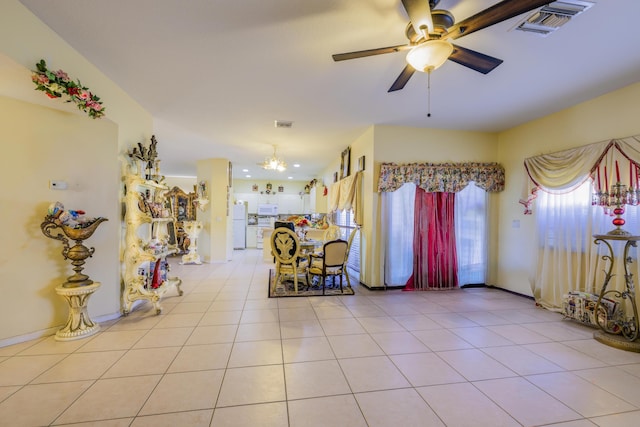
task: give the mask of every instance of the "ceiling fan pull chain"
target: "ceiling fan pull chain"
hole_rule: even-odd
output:
[[[427,71],[428,77],[428,89],[427,93],[428,103],[428,112],[427,117],[431,117],[431,105],[430,101],[431,89],[430,80],[431,74],[431,70],[429,70]]]

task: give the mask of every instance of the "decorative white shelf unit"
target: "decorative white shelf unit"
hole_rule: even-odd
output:
[[[157,314],[161,313],[162,307],[160,302],[164,294],[170,289],[175,287],[180,297],[183,293],[180,287],[182,280],[176,277],[168,277],[169,266],[166,257],[177,252],[177,247],[175,243],[175,219],[171,216],[153,217],[149,204],[165,205],[165,194],[169,187],[155,181],[142,178],[139,174],[127,173],[124,178],[125,182],[125,223],[126,227],[124,257],[124,287],[122,296],[123,314],[127,315],[131,310],[133,303],[138,300],[149,300],[153,305]]]

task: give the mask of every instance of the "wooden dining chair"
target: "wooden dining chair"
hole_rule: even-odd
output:
[[[345,265],[346,267],[345,259],[349,242],[339,239],[328,242],[324,244],[322,254],[310,254],[311,260],[308,270],[308,276],[317,276],[321,278],[323,296],[325,293],[327,277],[340,277],[340,289],[343,293],[343,281],[342,277],[346,272]],[[309,279],[306,282],[311,283]]]
[[[340,239],[341,235],[341,230],[339,226],[335,225],[331,225],[324,231],[323,236],[323,243],[325,243],[329,241]]]
[[[301,247],[296,233],[287,228],[279,227],[274,230],[271,236],[271,248],[276,261],[275,270],[275,277],[272,286],[272,291],[274,291],[278,283],[282,283],[283,279],[287,276],[293,276],[294,286],[295,292],[298,293],[298,280],[299,276],[307,277],[308,267],[309,263],[307,257],[301,255]]]

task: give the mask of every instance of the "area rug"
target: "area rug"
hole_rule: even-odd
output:
[[[312,287],[307,285],[303,278],[298,280],[298,293],[295,292],[293,280],[286,280],[277,286],[274,292],[272,292],[272,285],[275,278],[275,269],[269,270],[268,293],[269,298],[290,297],[330,296],[349,295],[354,295],[354,291],[353,288],[347,286],[346,278],[343,278],[343,288],[341,293],[339,278],[336,278],[334,285],[331,278],[329,278],[326,286],[324,296],[322,290],[322,286],[317,283],[312,283]]]

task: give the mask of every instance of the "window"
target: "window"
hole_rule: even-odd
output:
[[[341,228],[342,232],[342,238],[348,241],[352,233],[357,231],[357,226],[353,221],[353,210],[340,210],[333,213],[333,222]],[[353,271],[359,273],[360,265],[360,236],[355,236],[352,242],[348,260],[347,267]]]
[[[599,293],[605,280],[605,272],[610,267],[607,244],[595,244],[594,235],[603,235],[614,229],[610,210],[591,204],[592,183],[588,181],[570,193],[555,194],[539,191],[534,212],[536,223],[538,243],[537,264],[533,290],[537,303],[549,309],[561,311],[564,297],[569,291],[580,291],[592,293]],[[638,207],[626,205],[623,217],[627,223],[621,228],[637,236],[640,230]],[[620,289],[625,274],[623,262],[614,262],[612,273],[614,277],[608,289]],[[615,258],[621,257],[624,247],[623,241],[610,243]],[[628,266],[634,276],[638,276],[638,262],[633,262]],[[633,250],[628,256],[635,261],[637,258],[637,250]]]
[[[537,210],[536,214],[539,233],[539,247],[562,248],[576,252],[582,252],[593,244],[593,234],[605,234],[616,227],[611,223],[615,216],[610,209],[591,204],[593,189],[591,181],[587,181],[571,193],[553,194],[539,190],[536,202]],[[635,235],[640,232],[640,218],[638,206],[625,205],[622,217],[626,223],[622,228]]]
[[[536,216],[539,233],[539,246],[551,248],[565,246],[573,251],[582,251],[591,243],[593,207],[591,205],[591,185],[588,181],[570,193],[554,194],[539,190],[536,202],[537,208]]]
[[[466,188],[456,194],[455,207],[455,225],[458,272],[458,282],[460,286],[471,284],[485,284],[487,268],[487,250],[488,242],[487,238],[488,222],[487,213],[488,193],[471,182]]]
[[[458,282],[460,286],[468,284],[482,284],[486,282],[487,262],[488,256],[487,252],[488,220],[487,210],[488,202],[488,195],[486,191],[478,187],[474,183],[470,183],[466,188],[456,194],[454,219],[455,223],[456,245],[458,272]],[[415,201],[415,185],[409,183],[394,192],[383,192],[382,201],[384,219],[383,224],[387,237],[385,251],[385,285],[390,286],[401,286],[405,284],[413,272],[414,207]]]

